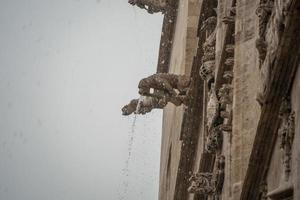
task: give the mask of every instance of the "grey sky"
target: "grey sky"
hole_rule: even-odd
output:
[[[0,0],[1,45],[0,52],[0,165],[0,199],[7,200],[120,200],[150,200],[157,199],[159,158],[161,131],[161,111],[156,111],[146,116],[138,116],[136,124],[128,174],[123,171],[127,158],[133,117],[121,117],[120,108],[132,98],[137,97],[137,84],[140,79],[155,72],[161,28],[162,18],[160,14],[150,15],[143,11],[129,6],[125,0]]]

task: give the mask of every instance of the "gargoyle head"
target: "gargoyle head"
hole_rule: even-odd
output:
[[[135,4],[136,6],[137,1],[138,0],[128,0],[128,3],[134,6]]]
[[[138,99],[135,99],[131,100],[131,102],[123,107],[122,110],[122,115],[129,115],[135,112],[136,110],[137,105],[138,103]]]

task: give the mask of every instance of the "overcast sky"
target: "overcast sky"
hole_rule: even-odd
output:
[[[150,15],[144,11],[129,5],[126,0],[0,0],[0,114],[0,200],[157,200],[161,130],[161,111],[156,111],[146,116],[139,116],[136,122],[135,133],[131,132],[133,117],[122,117],[120,108],[132,98],[137,98],[137,85],[139,80],[155,72],[156,68],[162,20],[162,14]],[[128,157],[130,148],[132,156]],[[125,162],[129,160],[128,168]]]

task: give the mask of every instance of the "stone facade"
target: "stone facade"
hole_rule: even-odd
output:
[[[189,95],[189,99],[185,105],[175,106],[169,103],[164,108],[162,138],[159,195],[159,200],[257,200],[300,199],[300,67],[300,0],[169,0],[166,7],[173,12],[166,10],[163,31],[161,42],[158,68],[158,72],[190,76],[191,81]],[[169,23],[165,20],[170,18],[174,19]]]

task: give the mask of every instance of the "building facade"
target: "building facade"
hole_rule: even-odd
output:
[[[136,0],[131,3],[147,10],[155,3],[156,9],[150,9],[150,13],[162,12],[164,17],[157,72],[190,76],[191,80],[187,103],[178,107],[170,103],[164,108],[162,134],[159,196],[159,200],[198,200],[202,199],[215,200],[283,200],[300,199],[300,43],[300,0],[189,0],[143,1]]]

